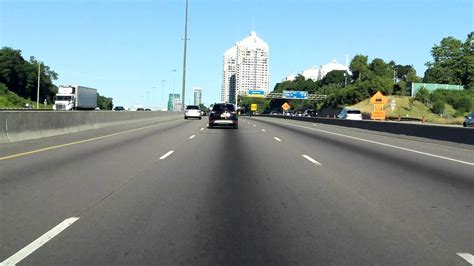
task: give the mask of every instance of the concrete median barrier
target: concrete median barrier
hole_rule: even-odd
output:
[[[93,129],[124,124],[151,120],[155,120],[159,121],[177,119],[183,117],[179,112],[162,112],[158,111],[150,112],[123,112],[101,111],[83,111],[63,112],[41,111],[32,112],[16,111],[0,111],[0,143],[16,142],[25,140],[41,138]]]
[[[447,126],[437,125],[415,124],[386,121],[378,121],[364,120],[360,121],[314,117],[298,117],[276,116],[271,116],[263,115],[261,116],[276,118],[295,120],[303,121],[348,127],[362,129],[409,136],[459,143],[464,144],[474,145],[474,128],[467,128]]]

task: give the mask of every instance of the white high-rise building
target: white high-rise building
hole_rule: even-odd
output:
[[[269,48],[268,44],[258,37],[256,33],[252,30],[250,36],[236,43],[237,44],[224,53],[223,79],[221,99],[224,101],[235,102],[237,93],[237,95],[245,93],[251,90],[263,90],[266,95],[269,91]]]
[[[202,88],[196,87],[193,88],[194,94],[194,105],[200,105],[202,102]]]
[[[224,53],[223,66],[223,75],[221,95],[221,101],[226,102],[230,102],[230,99],[235,99],[235,95],[236,81],[235,83],[236,75],[236,59],[237,49],[235,45]]]

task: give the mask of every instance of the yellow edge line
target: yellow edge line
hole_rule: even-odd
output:
[[[15,154],[3,157],[0,157],[0,161],[15,158],[33,154],[41,152],[60,148],[79,144],[97,140],[107,138],[124,134],[156,126],[166,124],[171,122],[175,122],[174,120],[158,124],[150,125],[121,132],[111,134],[93,138],[83,140],[64,144],[48,147],[31,151]]]

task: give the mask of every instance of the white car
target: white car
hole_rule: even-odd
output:
[[[353,120],[362,120],[362,114],[360,110],[350,109],[345,109],[345,108],[338,114],[338,118],[342,119]]]
[[[188,105],[186,108],[184,116],[185,119],[192,118],[196,118],[201,119],[201,111],[199,106],[195,105]]]

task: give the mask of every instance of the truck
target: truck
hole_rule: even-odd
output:
[[[58,92],[55,97],[55,101],[53,107],[54,110],[94,110],[97,106],[97,90],[95,89],[82,86],[74,85],[59,85]]]

